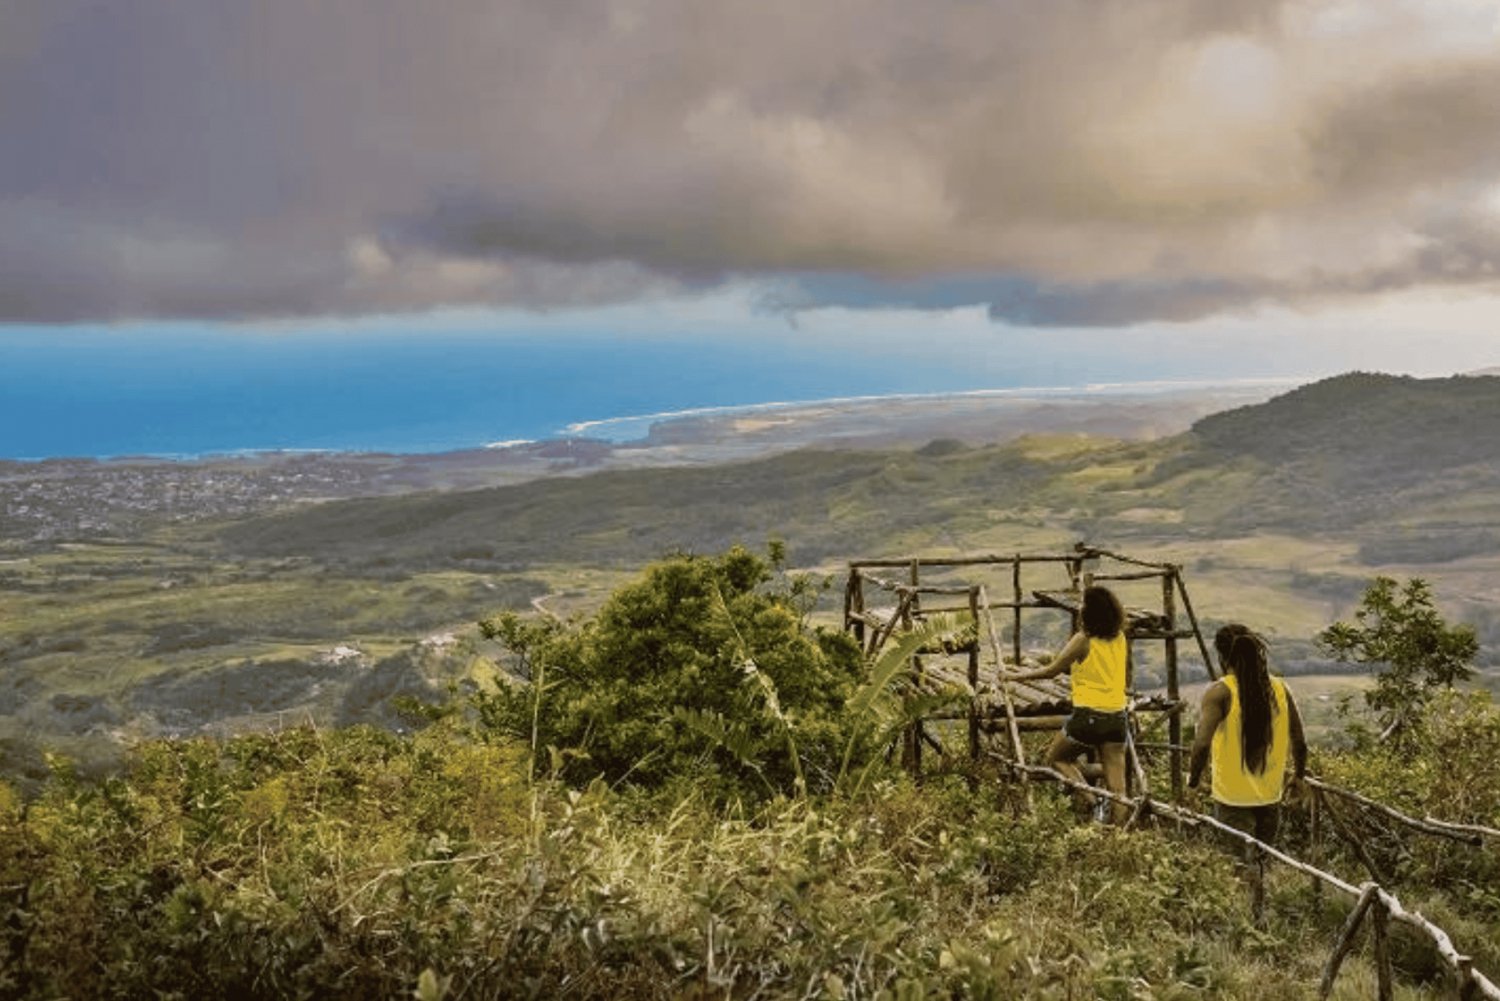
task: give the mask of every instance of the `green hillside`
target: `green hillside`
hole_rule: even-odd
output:
[[[862,551],[875,538],[899,540],[909,533],[959,532],[980,521],[974,508],[1034,506],[1046,484],[1067,470],[1082,468],[1099,449],[1112,455],[1133,451],[1112,442],[1096,442],[1065,456],[1038,456],[1025,441],[1017,445],[950,451],[944,449],[871,453],[804,451],[752,462],[700,468],[609,472],[477,491],[331,503],[232,525],[220,536],[229,551],[258,556],[302,555],[321,560],[359,563],[383,560],[422,567],[475,559],[509,563],[637,563],[673,549],[707,551],[775,535],[794,541],[799,558],[815,561]]]
[[[630,563],[674,549],[708,551],[777,534],[809,561],[923,545],[961,544],[988,524],[1042,512],[1039,520],[1086,536],[1148,538],[1164,523],[1203,537],[1226,536],[1266,527],[1297,531],[1345,531],[1372,543],[1389,531],[1459,538],[1479,549],[1500,547],[1488,530],[1500,512],[1500,377],[1429,380],[1354,374],[1305,386],[1265,404],[1225,412],[1202,420],[1186,435],[1153,443],[1125,443],[1074,436],[1023,438],[1009,444],[870,453],[805,451],[747,463],[700,468],[612,472],[475,491],[337,502],[242,522],[221,536],[230,551],[259,556],[298,555],[347,563],[382,560],[427,567],[477,559],[502,563],[567,562]]]
[[[526,609],[534,599],[560,615],[588,613],[633,569],[670,551],[710,552],[782,538],[792,564],[836,577],[847,559],[927,553],[1053,551],[1083,540],[1182,564],[1203,622],[1249,621],[1267,633],[1283,670],[1323,677],[1316,704],[1330,723],[1338,699],[1361,683],[1321,659],[1310,638],[1348,610],[1374,573],[1426,577],[1454,616],[1475,626],[1485,644],[1480,665],[1492,665],[1500,645],[1500,462],[1486,457],[1494,408],[1496,379],[1414,380],[1356,374],[1309,385],[1263,405],[1223,413],[1172,439],[1140,442],[1074,435],[1036,435],[981,447],[940,440],[918,450],[796,452],[746,463],[599,473],[539,480],[508,487],[302,504],[271,514],[217,522],[167,523],[132,539],[86,539],[22,549],[0,563],[0,583],[8,613],[0,625],[0,769],[35,777],[44,770],[37,744],[57,740],[86,757],[107,756],[128,736],[265,726],[285,718],[388,720],[381,698],[466,677],[474,660],[473,621],[503,608]],[[1389,472],[1395,456],[1421,455],[1422,475]],[[1352,423],[1382,433],[1327,436],[1322,429]],[[827,594],[812,614],[831,622],[836,598]],[[359,655],[332,665],[342,647]],[[257,671],[272,681],[256,691]]]
[[[1087,822],[1056,787],[1019,785],[986,758],[932,757],[919,783],[885,750],[906,726],[907,646],[864,666],[852,642],[806,622],[800,584],[741,549],[715,558],[672,558],[642,570],[586,620],[565,624],[500,616],[485,629],[504,641],[515,680],[477,685],[425,710],[416,732],[299,726],[226,738],[139,741],[120,774],[90,782],[59,760],[33,798],[0,782],[0,988],[7,997],[460,998],[894,998],[1312,999],[1353,901],[1278,865],[1265,876],[1262,907],[1253,906],[1241,850],[1156,812],[1123,829]],[[1306,810],[1289,803],[1278,845],[1354,887],[1369,878],[1440,926],[1482,975],[1500,968],[1500,855],[1353,813],[1346,801],[1340,824],[1361,824],[1359,837],[1318,832]],[[1500,717],[1488,699],[1440,694],[1396,747],[1368,742],[1314,753],[1315,773],[1409,813],[1467,824],[1500,825],[1500,775],[1490,765]],[[1388,953],[1395,998],[1451,997],[1454,981],[1430,936],[1392,921]],[[1357,942],[1330,997],[1373,997],[1379,977],[1373,945]],[[1166,756],[1145,749],[1143,780],[1166,801]],[[1028,735],[1035,761],[1048,734]]]
[[[1221,529],[1276,526],[1305,530],[1357,530],[1421,532],[1441,549],[1441,536],[1466,533],[1479,549],[1496,545],[1491,535],[1466,531],[1494,523],[1500,504],[1500,379],[1476,376],[1426,380],[1378,375],[1352,374],[1305,386],[1267,403],[1216,414],[1193,425],[1194,446],[1163,473],[1252,470],[1254,474],[1239,509],[1220,513],[1216,521]]]
[[[1263,404],[1226,411],[1202,419],[1193,426],[1193,432],[1209,451],[1229,456],[1248,455],[1273,464],[1312,464],[1329,482],[1349,486],[1373,483],[1384,489],[1401,488],[1427,474],[1475,463],[1492,463],[1500,459],[1500,376],[1459,376],[1443,379],[1423,379],[1375,374],[1351,373],[1303,386]]]

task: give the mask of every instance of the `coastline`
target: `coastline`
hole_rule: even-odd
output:
[[[947,426],[956,412],[992,411],[998,415],[1037,406],[1089,406],[1155,402],[1170,407],[1173,401],[1223,402],[1219,409],[1261,401],[1312,380],[1308,377],[1210,380],[1164,380],[1053,386],[1001,387],[963,390],[859,395],[718,405],[586,419],[567,423],[550,435],[435,442],[425,447],[249,446],[186,452],[177,451],[33,456],[0,456],[0,463],[30,464],[101,463],[120,465],[255,463],[311,457],[340,458],[438,459],[475,453],[504,457],[544,451],[561,442],[594,441],[615,450],[649,449],[665,442],[680,446],[709,437],[719,440],[739,434],[761,435],[778,430],[809,443],[809,425],[821,425],[836,438],[862,437],[872,440],[907,440],[925,424]],[[858,433],[845,426],[862,418],[868,418],[870,426]],[[961,427],[952,429],[960,439],[973,436]],[[1189,406],[1190,411],[1206,413],[1201,406]]]

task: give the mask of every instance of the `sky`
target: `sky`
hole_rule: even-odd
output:
[[[1492,364],[1500,297],[1500,5],[1493,0],[784,0],[444,0],[195,0],[0,0],[0,325],[18,337],[64,337],[81,326],[143,339],[190,322],[206,336],[377,322],[419,339],[439,317],[478,317],[497,334],[616,323],[642,337],[696,323],[694,337],[896,345],[910,335],[930,346],[960,327],[979,349],[1041,352],[1059,370],[1088,345],[1174,345],[1246,375],[1363,367],[1431,374]]]

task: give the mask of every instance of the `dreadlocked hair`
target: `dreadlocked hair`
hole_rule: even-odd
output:
[[[1230,650],[1236,637],[1250,634],[1249,627],[1239,623],[1228,623],[1220,628],[1215,635],[1214,644],[1221,666],[1227,672]]]
[[[1241,711],[1241,746],[1243,762],[1250,771],[1259,774],[1265,772],[1267,755],[1272,739],[1274,714],[1278,711],[1268,670],[1266,649],[1263,639],[1247,631],[1234,636],[1229,645],[1228,664],[1236,678]]]

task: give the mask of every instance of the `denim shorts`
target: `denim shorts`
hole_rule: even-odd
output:
[[[1107,743],[1124,743],[1127,738],[1127,722],[1125,710],[1112,713],[1076,706],[1065,722],[1063,729],[1064,735],[1077,743],[1095,746]]]

